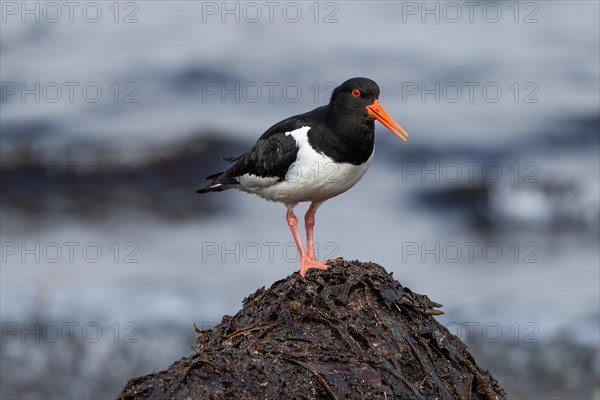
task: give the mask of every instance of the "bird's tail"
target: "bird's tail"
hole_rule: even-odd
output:
[[[226,190],[235,187],[239,185],[240,184],[228,184],[216,183],[197,190],[196,193],[203,194],[201,193],[216,192]]]
[[[240,183],[236,180],[226,174],[231,170],[227,170],[225,171],[219,172],[206,177],[205,180],[213,180],[210,184],[203,188],[198,189],[195,193],[201,193],[216,192],[238,187],[240,187]],[[235,162],[239,160],[246,155],[244,154],[238,156],[225,158],[223,159],[224,161]]]
[[[208,180],[212,180],[212,183],[205,187],[197,190],[196,193],[200,193],[216,192],[225,190],[239,186],[238,182],[230,178],[222,179],[221,177],[224,172],[221,172],[211,175],[206,178]]]

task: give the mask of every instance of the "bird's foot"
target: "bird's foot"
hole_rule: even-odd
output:
[[[306,255],[301,257],[301,263],[300,274],[303,278],[309,269],[314,269],[327,270],[329,267],[325,264],[309,257],[310,256]]]

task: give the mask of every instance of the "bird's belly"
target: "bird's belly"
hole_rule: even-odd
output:
[[[306,201],[323,201],[336,196],[348,190],[358,182],[366,172],[372,159],[373,155],[363,164],[355,165],[348,163],[337,163],[328,157],[316,153],[306,157],[300,156],[289,168],[284,180],[252,190],[252,192],[266,199],[290,204]]]

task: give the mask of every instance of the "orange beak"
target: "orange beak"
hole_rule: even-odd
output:
[[[397,136],[406,141],[409,134],[395,121],[392,118],[383,108],[379,102],[377,98],[372,104],[365,107],[367,109],[369,117],[376,119],[380,122],[386,127],[393,133]]]

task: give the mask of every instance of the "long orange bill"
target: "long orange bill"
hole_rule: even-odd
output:
[[[397,136],[406,141],[409,134],[395,121],[392,118],[383,108],[379,102],[377,98],[372,104],[365,107],[367,109],[369,117],[377,119],[381,123]]]

